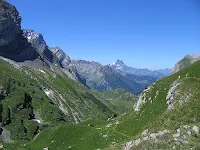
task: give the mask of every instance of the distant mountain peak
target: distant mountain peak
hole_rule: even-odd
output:
[[[117,59],[116,62],[112,63],[110,66],[115,68],[116,69],[121,70],[126,66],[124,62],[120,59]]]
[[[116,64],[125,65],[123,61],[124,60],[118,59],[117,60],[115,63]]]
[[[122,61],[124,60],[117,59],[116,62],[113,63],[109,65],[112,69],[117,70],[119,70],[127,74],[141,75],[146,76],[155,77],[159,78],[163,76],[167,76],[171,73],[171,69],[167,69],[166,67],[166,69],[152,70],[147,69],[135,68],[128,66]]]

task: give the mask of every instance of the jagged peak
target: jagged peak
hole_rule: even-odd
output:
[[[111,65],[124,65],[126,64],[122,61],[124,60],[118,59],[117,58],[116,62],[115,62]]]
[[[37,41],[42,44],[45,44],[46,46],[46,43],[44,39],[42,34],[34,31],[35,30],[29,29],[23,29],[23,33],[26,38],[30,41]]]

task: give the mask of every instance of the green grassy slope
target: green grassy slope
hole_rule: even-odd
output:
[[[146,102],[141,107],[140,112],[131,112],[127,114],[118,121],[122,122],[116,128],[116,130],[122,133],[132,137],[132,141],[133,139],[144,138],[140,135],[146,128],[151,133],[157,133],[164,130],[170,130],[170,133],[165,135],[158,138],[156,142],[154,140],[150,140],[142,143],[132,148],[135,149],[174,149],[172,148],[181,149],[188,149],[192,148],[197,149],[199,148],[199,135],[195,133],[192,129],[195,126],[200,127],[200,110],[199,108],[200,102],[199,98],[200,94],[199,90],[200,88],[200,61],[191,66],[171,76],[156,82],[150,89],[143,92],[143,95],[146,94]],[[166,101],[167,94],[169,90],[174,82],[180,83],[180,86],[177,87],[173,93],[176,93],[173,100],[174,104],[174,109],[168,110],[167,99]],[[172,136],[177,133],[177,129],[181,129],[181,135],[176,138]],[[190,130],[183,129],[184,125],[190,125]],[[119,146],[122,150],[122,143],[115,146],[114,149],[115,149]],[[187,132],[191,132],[192,136],[188,136]],[[185,140],[187,144],[183,142]],[[178,139],[178,142],[175,141]]]
[[[0,60],[0,127],[4,133],[3,144],[5,149],[40,149],[46,147],[66,149],[66,145],[59,143],[62,141],[70,146],[75,145],[81,136],[85,137],[83,141],[75,147],[78,149],[82,148],[87,149],[92,149],[97,147],[95,146],[105,147],[118,139],[119,135],[114,133],[111,128],[105,127],[112,122],[116,122],[116,120],[107,120],[127,111],[132,108],[135,101],[136,96],[123,90],[116,90],[104,93],[98,93],[90,91],[82,85],[70,79],[65,76],[61,76],[48,69],[38,70],[31,70],[25,67],[18,69],[15,68],[8,63],[2,60]],[[112,135],[110,139],[104,137],[109,131]],[[75,124],[74,123],[85,121],[83,123]],[[88,136],[84,136],[87,132]],[[50,143],[54,140],[53,144]],[[0,140],[2,140],[1,135]]]
[[[97,95],[101,97],[103,104],[104,102],[107,106],[111,106],[109,108],[114,112],[116,112],[116,114],[122,114],[129,111],[130,110],[132,110],[134,105],[137,101],[138,100],[138,96],[131,94],[133,93],[128,92],[123,89],[114,89],[116,90],[112,90],[104,92],[94,93]]]
[[[169,130],[170,133],[157,137],[157,142],[152,138],[131,148],[135,149],[170,149],[174,148],[181,149],[198,148],[200,139],[193,129],[193,126],[200,127],[200,111],[199,107],[200,103],[199,99],[200,93],[199,91],[200,87],[200,62],[198,62],[177,73],[158,81],[150,87],[145,90],[142,94],[145,98],[145,103],[141,104],[140,108],[138,112],[132,110],[115,118],[107,120],[105,116],[114,115],[108,112],[114,112],[113,109],[118,103],[112,102],[115,100],[121,100],[125,97],[127,102],[129,98],[132,104],[132,95],[127,95],[127,93],[122,90],[116,90],[97,94],[91,93],[81,85],[76,84],[75,82],[68,79],[62,80],[64,77],[52,75],[52,79],[48,77],[48,83],[45,82],[46,78],[39,79],[38,72],[32,72],[32,78],[36,77],[42,86],[44,86],[49,89],[56,88],[56,91],[60,93],[64,92],[71,93],[71,97],[68,101],[69,104],[76,94],[83,97],[83,93],[88,92],[90,93],[87,98],[87,102],[91,100],[90,96],[93,96],[93,100],[100,100],[92,104],[94,112],[99,110],[98,116],[95,114],[91,114],[88,120],[78,124],[65,124],[55,125],[50,128],[47,128],[38,134],[34,139],[27,143],[3,144],[7,149],[11,149],[14,147],[18,149],[31,149],[29,150],[41,149],[48,147],[51,149],[79,149],[83,150],[96,149],[123,149],[123,144],[129,141],[135,140],[139,138],[144,138],[140,134],[147,129],[150,137],[150,133],[157,133],[164,130]],[[23,125],[28,129],[26,135],[21,137],[31,139],[37,128],[38,124],[27,119],[23,115],[28,113],[23,113],[22,117],[24,121]],[[30,91],[35,88],[28,89],[28,86],[25,86],[23,95],[24,109],[23,111],[30,111],[27,102],[29,102],[30,98],[34,99],[34,95],[30,94]],[[168,107],[166,97],[174,83],[180,83],[171,94],[175,94],[172,102],[174,109],[168,110]],[[3,120],[9,120],[9,111],[1,112]],[[6,99],[1,100],[1,105],[4,100],[3,106],[4,110],[7,105],[12,106],[9,102],[8,96]],[[13,82],[0,80],[2,84],[5,82],[5,89],[10,89],[8,84]],[[39,89],[44,97],[42,101],[46,101],[49,103],[50,99],[41,91],[39,86]],[[181,133],[176,139],[174,135],[180,127]],[[11,123],[5,128],[12,131],[12,128]],[[184,129],[183,125],[188,125],[192,129]],[[63,83],[65,80],[69,80],[67,86]],[[8,65],[5,70],[10,67],[7,63],[2,63],[0,64]],[[8,70],[13,72],[12,77],[17,74],[12,70]],[[127,108],[127,105],[122,104],[118,104]],[[26,83],[29,83],[33,79],[29,79]],[[191,136],[188,135],[189,130],[191,130]],[[69,89],[69,84],[75,86],[70,86],[73,89]],[[186,144],[180,141],[185,139]],[[101,108],[97,109],[97,103]],[[34,104],[32,99],[31,105]],[[107,104],[113,103],[112,106]],[[63,98],[67,95],[63,94]],[[84,114],[88,114],[87,110]],[[62,118],[59,122],[63,122]],[[179,144],[174,140],[178,140]],[[53,72],[49,72],[50,75]],[[22,80],[20,83],[24,83]],[[26,87],[28,91],[26,93]],[[8,98],[8,103],[6,102]],[[123,110],[118,110],[119,112]]]
[[[36,70],[34,71],[27,68],[16,69],[6,62],[0,60],[0,71],[1,69],[0,78],[0,127],[10,132],[10,139],[15,140],[29,141],[38,133],[42,130],[49,127],[58,125],[62,123],[75,123],[80,122],[89,118],[93,118],[106,119],[109,117],[113,116],[114,112],[113,112],[105,105],[93,94],[86,88],[80,84],[78,84],[74,81],[64,76],[59,76],[48,70],[45,72]],[[51,89],[51,96],[45,94],[44,90],[48,90],[46,89]]]
[[[144,91],[142,95],[146,95],[146,101],[140,106],[140,111],[136,112],[133,109],[129,112],[112,119],[108,119],[107,121],[99,120],[98,118],[85,121],[77,125],[71,125],[69,124],[57,126],[46,130],[42,132],[32,141],[25,145],[18,146],[22,149],[31,149],[29,150],[41,149],[47,147],[50,149],[73,149],[77,150],[104,149],[123,149],[123,144],[129,141],[135,140],[139,138],[143,138],[141,134],[144,130],[148,129],[149,135],[150,137],[150,133],[157,133],[164,130],[168,130],[171,132],[158,137],[156,143],[154,139],[150,139],[135,146],[131,149],[174,149],[174,145],[176,149],[189,149],[191,148],[198,149],[200,137],[191,129],[195,126],[200,127],[200,111],[199,107],[200,103],[199,98],[200,94],[199,90],[200,74],[199,67],[200,69],[200,61],[191,66],[171,76],[158,81],[149,88]],[[174,103],[174,109],[168,111],[168,107],[166,98],[168,93],[174,82],[181,83],[173,92],[178,93],[174,98],[173,105]],[[106,93],[101,93],[96,97],[102,96],[111,98],[114,100],[121,91],[110,91]],[[184,124],[190,126],[191,134],[192,135],[188,136],[189,131],[183,128]],[[180,127],[181,132],[180,136],[175,139],[174,135]],[[186,140],[187,145],[180,141]],[[174,140],[178,139],[179,143]],[[185,102],[181,103],[182,99]],[[191,95],[188,98],[187,95]]]

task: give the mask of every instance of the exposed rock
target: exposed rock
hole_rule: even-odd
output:
[[[40,124],[44,123],[43,122],[43,121],[41,117],[40,112],[38,111],[33,110],[34,115],[35,119],[32,120],[35,121]]]
[[[175,138],[177,138],[181,136],[181,129],[179,129],[181,128],[177,129],[177,133],[172,136]]]
[[[0,149],[3,149],[3,145],[1,143],[0,145]]]
[[[43,89],[43,90],[47,96],[51,99],[54,98],[54,91],[50,89],[44,88]]]
[[[156,99],[159,93],[159,91],[157,91],[155,96],[156,97],[152,98],[149,96],[147,100],[147,93],[150,93],[151,91],[154,87],[154,85],[155,83],[151,85],[142,91],[144,92],[142,93],[141,93],[139,98],[137,102],[134,107],[134,111],[139,112],[141,107],[142,107],[142,105],[146,103],[148,101],[150,101],[152,103],[154,99]]]
[[[76,68],[79,74],[83,76],[86,80],[88,84],[87,85],[91,87],[93,86],[88,83],[96,82],[96,80],[102,80],[100,84],[101,85],[97,85],[102,88],[106,88],[108,90],[111,88],[109,87],[105,87],[108,86],[105,80],[104,79],[103,65],[100,64],[96,62],[92,62],[81,60],[72,60],[72,65],[73,63]],[[98,84],[100,83],[95,83]]]
[[[126,74],[120,71],[117,71],[113,69],[109,66],[107,65],[103,65],[99,63],[92,61],[76,60],[72,60],[72,62],[75,66],[78,72],[81,76],[85,78],[87,86],[94,90],[99,91],[106,91],[121,88],[133,93],[134,94],[140,94],[146,87],[154,82],[157,78],[145,76],[138,76],[131,74]]]
[[[140,138],[138,139],[134,142],[136,146],[140,144],[141,143],[141,139]]]
[[[87,86],[86,83],[85,79],[79,74],[74,64],[72,64],[70,57],[67,55],[65,53],[61,48],[57,47],[53,48],[49,48],[49,49],[53,54],[54,58],[53,62],[55,65],[59,65],[60,67],[64,69],[64,73],[66,73],[68,77],[74,80],[80,81],[83,85]]]
[[[173,74],[187,67],[196,62],[200,60],[200,54],[195,54],[193,55],[187,55],[181,60],[177,63],[176,64],[175,66],[172,70],[172,74]]]
[[[58,47],[52,48],[48,47],[48,46],[45,41],[42,34],[38,33],[33,30],[25,29],[27,30],[23,30],[24,35],[29,42],[34,46],[41,57],[41,58],[45,60],[46,59],[50,62],[59,67],[61,67],[63,72],[70,78],[74,80],[79,81],[83,84],[86,85],[84,78],[79,75],[75,67],[71,62],[71,60],[69,56],[65,54],[63,50],[62,49]],[[49,66],[55,73],[55,71],[52,67],[50,63]]]
[[[180,106],[181,105],[186,102],[188,101],[186,100],[189,100],[192,95],[190,90],[189,92],[188,90],[188,92],[181,96],[180,100],[179,101]]]
[[[47,148],[42,149],[44,150],[49,150],[48,146]]]
[[[58,61],[59,65],[61,65],[61,67],[66,68],[71,64],[71,60],[69,56],[65,54],[63,50],[61,48],[57,47],[53,48],[50,48],[50,49],[53,54],[54,55],[59,59],[57,60],[54,60],[54,63],[56,63],[56,61]]]
[[[140,144],[143,142],[154,139],[155,140],[157,140],[157,137],[160,137],[168,133],[171,133],[169,132],[171,131],[167,130],[160,131],[156,133],[148,133],[148,130],[145,130],[141,135],[141,137],[134,141],[127,142],[124,147],[124,150],[130,150],[131,148]]]
[[[149,129],[145,130],[142,134],[143,138],[144,137],[148,135],[148,130]]]
[[[1,59],[7,62],[13,66],[13,67],[17,69],[21,69],[22,67],[20,64],[14,61],[0,56],[0,60]]]
[[[1,18],[0,21],[0,47],[7,45],[13,41],[15,41],[17,36],[18,37],[21,33],[21,18],[18,12],[15,7],[11,5],[6,2],[3,2],[3,5],[1,6],[0,13]]]
[[[187,130],[191,128],[192,127],[188,125],[184,125],[183,128],[185,128]]]
[[[17,61],[21,62],[27,60],[33,60],[39,57],[35,49],[28,44],[27,40],[23,37],[23,33],[21,29],[21,17],[20,17],[18,12],[15,7],[4,1],[2,7],[1,5],[0,14],[1,18],[0,21],[0,56],[11,59]]]
[[[134,110],[137,112],[139,112],[142,105],[146,103],[146,93],[142,93],[140,96],[138,101],[136,105],[134,107],[136,108]]]
[[[37,42],[38,44],[46,46],[46,43],[42,35],[43,34],[37,33],[33,30],[25,29],[23,31],[24,36],[28,39],[29,42]]]
[[[108,128],[112,127],[113,124],[111,123],[107,125],[106,124],[106,128]]]
[[[174,81],[172,85],[171,86],[171,87],[168,92],[167,95],[166,99],[168,107],[169,110],[174,108],[175,98],[179,95],[179,91],[177,89],[180,84],[178,81]]]
[[[187,135],[190,137],[192,135],[191,131],[187,131]]]
[[[107,134],[102,136],[104,137],[102,138],[106,138],[107,140],[108,136]]]
[[[192,128],[194,132],[198,135],[199,133],[199,127],[195,126]]]
[[[26,38],[34,47],[42,58],[42,59],[46,59],[51,62],[53,62],[53,55],[51,51],[49,49],[42,35],[42,34],[36,32],[32,30],[26,29],[25,30],[24,28],[23,33]]]
[[[118,125],[121,123],[118,121],[117,121],[113,124]]]
[[[1,133],[2,132],[0,135],[0,141],[2,141],[6,143],[15,143],[13,142],[15,141],[11,140],[10,135],[10,131],[9,131],[4,128],[0,128],[1,129],[2,129]]]

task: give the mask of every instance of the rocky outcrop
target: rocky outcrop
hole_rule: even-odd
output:
[[[166,99],[169,111],[170,109],[174,109],[174,104],[176,101],[175,100],[177,97],[178,95],[179,97],[180,91],[176,89],[182,84],[177,81],[174,81],[169,90],[167,94]]]
[[[38,55],[34,48],[33,48],[29,45],[28,44],[27,40],[23,37],[21,27],[21,18],[18,11],[17,11],[15,7],[6,2],[1,2],[0,17],[0,56],[1,56],[17,61],[33,60],[37,58],[39,56]]]
[[[139,112],[143,105],[146,105],[144,104],[148,102],[148,101],[152,103],[153,100],[156,99],[159,93],[159,91],[157,91],[155,96],[156,97],[152,98],[151,97],[148,93],[151,93],[152,89],[154,89],[154,87],[155,83],[153,84],[147,88],[141,93],[137,102],[134,106],[134,110],[135,112]],[[148,94],[148,96],[146,95]]]
[[[42,34],[35,32],[34,30],[24,29],[23,32],[24,37],[26,38],[29,43],[33,46],[44,61],[47,60],[48,60],[48,64],[51,68],[53,64],[54,65],[62,69],[63,72],[70,78],[74,80],[79,81],[85,85],[86,85],[85,82],[84,78],[83,78],[78,74],[76,69],[72,63],[70,57],[67,55],[65,53],[61,48],[57,47],[52,48],[48,47],[48,46],[45,41]],[[53,69],[54,71],[56,70],[54,69]]]
[[[56,58],[54,58],[54,63],[59,65],[63,68],[67,68],[71,63],[71,60],[69,56],[65,54],[63,50],[62,49],[58,47],[53,47],[55,48],[50,48],[51,51]]]
[[[143,132],[138,139],[128,142],[125,144],[124,145],[124,150],[137,149],[146,149],[147,145],[151,145],[150,146],[156,143],[156,144],[167,143],[169,144],[167,149],[181,149],[179,148],[180,146],[182,150],[184,146],[186,147],[189,145],[190,141],[196,142],[194,141],[194,137],[197,137],[199,134],[199,127],[196,125],[182,125],[184,126],[180,126],[178,129],[174,130],[168,130],[166,129],[162,131],[159,131],[155,133],[150,133],[148,129]],[[152,149],[152,146],[151,148],[148,149]],[[189,148],[185,148],[187,149]]]
[[[53,63],[56,65],[61,66],[59,67],[63,68],[64,73],[67,74],[68,77],[74,80],[81,82],[84,86],[89,87],[86,84],[86,80],[79,74],[76,68],[72,62],[69,56],[65,54],[65,53],[62,49],[58,47],[53,47],[55,48],[49,48],[53,55]]]
[[[0,10],[0,17],[1,15],[0,24],[0,47],[7,45],[11,42],[17,39],[15,38],[21,34],[21,17],[20,17],[18,12],[14,6],[7,4],[9,3],[4,2],[3,3]]]
[[[36,32],[33,30],[25,29],[24,28],[23,33],[25,37],[28,41],[29,42],[31,43],[42,58],[42,59],[46,59],[51,62],[53,62],[53,55],[49,48],[48,47],[42,35],[42,34]]]
[[[151,133],[147,130],[149,129],[145,130],[141,135],[140,138],[136,139],[138,140],[127,142],[124,146],[124,150],[129,150],[133,148],[135,146],[137,146],[142,143],[150,140],[157,140],[158,137],[161,137],[165,135],[166,134],[171,133],[169,132],[171,131],[167,130],[160,131],[156,133]]]
[[[200,60],[200,52],[199,54],[187,55],[181,60],[178,62],[176,64],[172,70],[172,74],[176,73],[181,70],[185,68],[190,66],[192,64]]]
[[[32,30],[21,30],[21,18],[18,12],[15,7],[6,2],[1,2],[0,17],[0,56],[12,60],[16,62],[21,63],[20,65],[28,67],[32,69],[40,69],[46,67],[51,68],[51,70],[61,75],[64,72],[70,78],[79,81],[85,85],[85,80],[77,73],[76,68],[72,65],[69,57],[58,47],[54,48],[49,48],[44,39],[42,34],[36,32]],[[56,62],[58,62],[59,66],[55,66]]]

